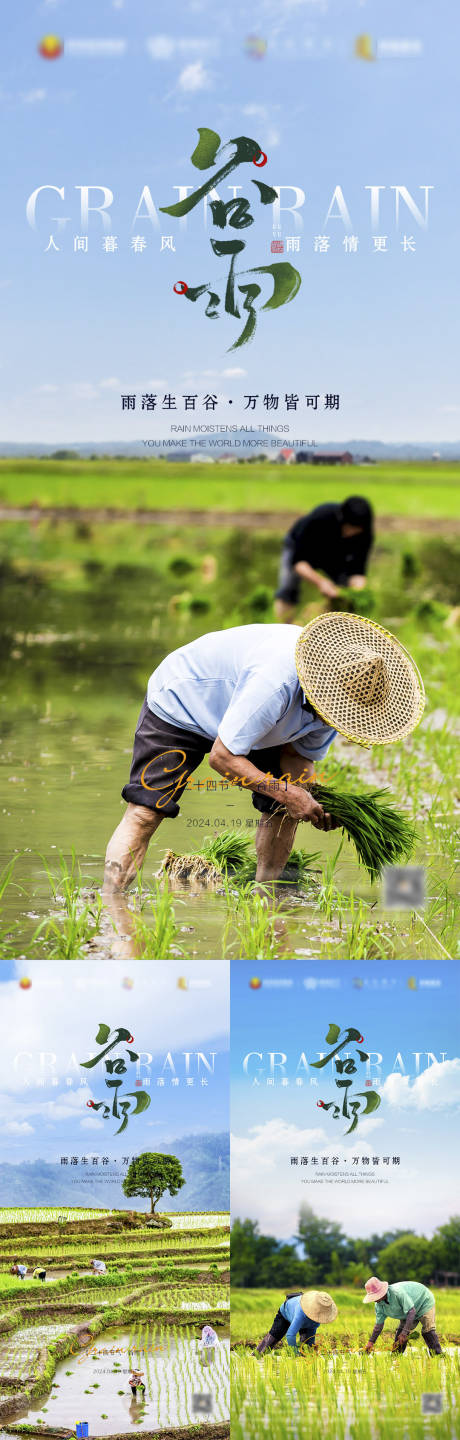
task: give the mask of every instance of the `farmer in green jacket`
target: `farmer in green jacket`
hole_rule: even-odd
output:
[[[424,1285],[416,1281],[397,1282],[391,1285],[372,1276],[365,1284],[366,1294],[362,1303],[375,1303],[376,1323],[366,1347],[366,1353],[371,1353],[387,1319],[396,1319],[400,1322],[394,1338],[393,1351],[404,1351],[410,1334],[421,1321],[422,1335],[430,1353],[441,1354],[441,1345],[435,1327],[435,1299],[432,1292]]]

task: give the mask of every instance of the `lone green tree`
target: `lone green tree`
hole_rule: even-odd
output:
[[[146,1152],[132,1159],[122,1186],[124,1192],[127,1197],[138,1195],[150,1198],[152,1215],[155,1211],[155,1207],[158,1201],[166,1191],[174,1197],[186,1182],[182,1172],[181,1164],[175,1156],[158,1153]]]

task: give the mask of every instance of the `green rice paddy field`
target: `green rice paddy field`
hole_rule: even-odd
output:
[[[340,1313],[334,1323],[318,1330],[316,1347],[295,1358],[285,1343],[262,1358],[255,1355],[255,1346],[270,1326],[280,1302],[280,1291],[232,1291],[232,1435],[238,1440],[258,1440],[263,1434],[278,1440],[323,1440],[392,1440],[420,1440],[429,1435],[451,1440],[460,1435],[460,1290],[436,1290],[437,1326],[443,1349],[442,1357],[429,1357],[419,1329],[411,1338],[403,1355],[391,1355],[392,1333],[397,1324],[388,1322],[373,1354],[364,1355],[364,1347],[374,1323],[373,1306],[364,1311],[361,1294],[339,1289],[333,1292]],[[431,1414],[426,1408],[425,1395],[441,1397],[441,1413]]]
[[[229,1244],[228,1215],[208,1213],[176,1216],[183,1224],[157,1231],[145,1228],[144,1217],[138,1216],[134,1227],[125,1212],[29,1210],[20,1217],[0,1209],[0,1428],[1,1437],[14,1433],[41,1434],[50,1426],[54,1434],[73,1426],[79,1416],[89,1415],[91,1436],[124,1436],[136,1427],[146,1436],[170,1428],[200,1436],[200,1425],[196,1428],[193,1395],[203,1389],[212,1394],[211,1422],[220,1436],[228,1433],[228,1402]],[[220,1340],[209,1375],[198,1346],[203,1324],[212,1323]],[[132,1398],[127,1378],[134,1365],[144,1371],[145,1394]],[[17,1255],[29,1270],[23,1282],[9,1272]],[[105,1259],[107,1273],[96,1277],[90,1270],[92,1258]],[[36,1265],[46,1269],[46,1282],[31,1278]]]
[[[220,509],[237,515],[244,511],[304,513],[315,504],[328,500],[339,500],[351,493],[365,494],[380,514],[390,517],[402,515],[418,520],[422,517],[436,519],[459,516],[458,492],[459,468],[455,462],[385,462],[363,467],[349,466],[284,468],[277,463],[265,462],[231,466],[217,462],[213,465],[128,458],[94,460],[0,459],[0,504],[16,506],[29,505],[68,507],[140,508],[190,510]]]
[[[3,583],[0,604],[0,770],[3,849],[0,853],[0,946],[4,958],[159,958],[227,955],[236,958],[458,958],[460,952],[458,743],[460,650],[460,518],[458,466],[439,464],[308,470],[307,478],[275,464],[191,466],[162,462],[0,461],[0,562]],[[141,882],[124,904],[105,908],[100,895],[104,848],[124,809],[119,793],[128,776],[133,733],[149,675],[167,652],[207,631],[234,625],[271,622],[281,540],[290,520],[321,500],[341,498],[352,490],[366,494],[376,509],[376,537],[366,589],[357,596],[360,612],[386,625],[412,650],[425,682],[427,705],[421,725],[405,743],[367,752],[338,739],[324,764],[324,784],[350,790],[385,788],[417,830],[413,861],[426,871],[426,906],[400,912],[386,911],[381,883],[370,884],[350,842],[299,825],[296,841],[301,861],[263,901],[251,886],[257,817],[247,794],[233,788],[224,793],[205,759],[183,799],[179,819],[162,824],[151,843]],[[166,851],[192,855],[223,834],[247,840],[244,883],[169,887],[154,878]],[[326,603],[305,585],[296,618],[301,624]],[[350,591],[333,604],[350,606]],[[126,515],[102,513],[122,506]]]

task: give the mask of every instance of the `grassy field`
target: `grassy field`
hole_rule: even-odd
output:
[[[332,1326],[322,1326],[317,1333],[317,1347],[323,1353],[344,1345],[362,1346],[368,1339],[374,1323],[373,1306],[364,1307],[362,1303],[363,1291],[340,1288],[331,1292],[340,1312]],[[268,1330],[283,1298],[279,1290],[238,1289],[233,1288],[231,1299],[231,1333],[233,1342],[253,1341],[257,1343]],[[439,1289],[436,1294],[437,1328],[441,1338],[447,1343],[457,1342],[460,1347],[460,1290],[450,1289]],[[397,1322],[388,1321],[379,1343],[379,1349],[388,1349],[391,1345],[393,1332],[397,1327]],[[409,1344],[420,1350],[421,1343],[419,1330]]]
[[[54,461],[42,459],[0,459],[0,505],[135,509],[220,510],[240,514],[246,511],[304,513],[315,504],[344,498],[351,493],[364,494],[380,515],[439,519],[459,516],[459,490],[460,466],[455,463],[420,463],[394,461],[363,467],[352,466],[284,467],[274,462],[229,465],[216,462],[213,466],[153,460],[96,460]]]
[[[259,1359],[252,1350],[237,1344],[232,1357],[232,1437],[236,1440],[259,1440],[260,1435],[269,1434],[271,1440],[349,1440],[421,1440],[428,1435],[447,1440],[460,1436],[460,1350],[455,1347],[460,1341],[460,1291],[437,1291],[437,1327],[443,1346],[443,1357],[430,1357],[418,1330],[403,1355],[391,1355],[390,1345],[396,1322],[389,1322],[372,1356],[362,1353],[374,1322],[373,1306],[363,1311],[362,1295],[338,1289],[333,1293],[340,1312],[332,1326],[319,1327],[315,1347],[296,1358],[285,1344]],[[259,1340],[268,1329],[281,1300],[280,1291],[232,1291],[232,1334],[234,1341]],[[424,1395],[442,1395],[442,1414],[423,1413]]]

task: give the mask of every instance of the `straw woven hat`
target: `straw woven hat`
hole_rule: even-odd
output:
[[[337,1307],[331,1296],[327,1292],[314,1290],[304,1292],[300,1298],[300,1305],[306,1316],[315,1322],[322,1323],[328,1323],[334,1320],[338,1313]]]
[[[366,746],[396,742],[413,730],[420,721],[425,706],[425,694],[422,678],[415,663],[402,643],[381,626],[366,618],[345,612],[327,612],[316,617],[306,625],[297,641],[295,655],[298,678],[307,698],[324,721],[347,738]]]

